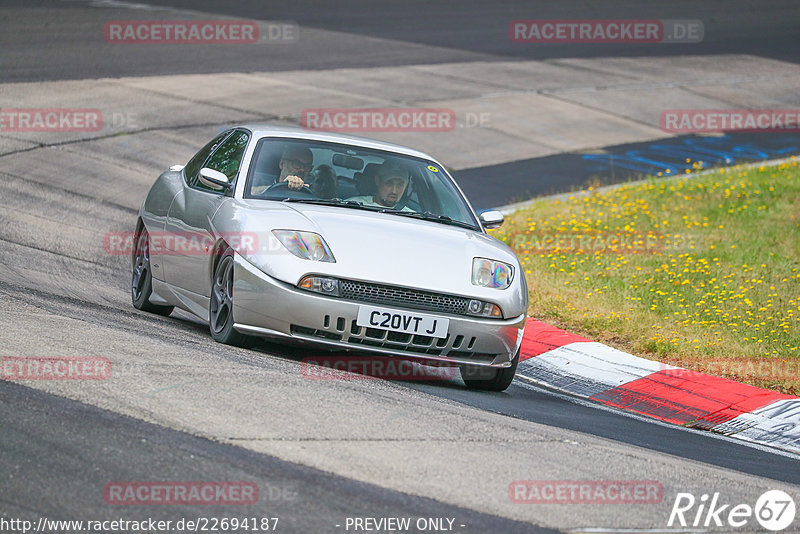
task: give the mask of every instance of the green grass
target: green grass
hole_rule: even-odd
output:
[[[530,315],[644,357],[793,394],[800,392],[800,170],[794,157],[791,162],[776,166],[744,169],[737,167],[721,169],[690,177],[662,177],[600,191],[593,188],[563,201],[541,200],[508,218],[506,225],[492,234],[514,247],[526,271],[530,292]]]

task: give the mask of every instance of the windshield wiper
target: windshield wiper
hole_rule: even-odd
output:
[[[286,198],[281,201],[284,202],[292,202],[334,206],[344,206],[370,210],[374,210],[374,208],[369,206],[365,206],[360,202],[352,200],[345,200],[336,198],[330,199],[295,198]]]
[[[449,225],[467,228],[473,230],[478,230],[477,226],[468,223],[452,219],[450,216],[435,214],[429,211],[421,212],[406,211],[389,208],[386,208],[379,211],[382,213],[389,213],[414,218],[438,222]]]

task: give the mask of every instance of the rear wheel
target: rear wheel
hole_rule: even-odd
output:
[[[497,369],[495,368],[467,365],[461,365],[460,370],[461,376],[468,388],[489,391],[503,391],[509,387],[515,375],[519,360],[520,353],[519,349],[513,359],[510,367]]]
[[[225,344],[240,346],[248,346],[251,338],[237,331],[233,327],[234,322],[233,311],[234,254],[232,249],[228,248],[223,254],[214,271],[209,309],[209,322],[211,334],[215,341]]]
[[[142,226],[136,233],[132,258],[133,263],[132,268],[131,296],[133,306],[140,310],[167,316],[173,311],[173,307],[153,304],[149,300],[152,293],[152,277],[149,252],[149,235],[146,229]]]

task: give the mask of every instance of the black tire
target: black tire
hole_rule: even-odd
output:
[[[501,392],[508,388],[512,382],[515,375],[519,360],[520,353],[519,349],[513,359],[510,367],[497,369],[493,368],[477,366],[465,365],[460,366],[460,372],[462,379],[468,388],[480,390]]]
[[[131,293],[132,303],[135,308],[140,310],[165,316],[170,315],[174,308],[173,306],[156,305],[150,302],[149,299],[152,293],[152,277],[149,252],[149,235],[146,229],[141,225],[135,234],[135,239],[132,254],[132,270]]]
[[[215,268],[212,280],[211,296],[209,304],[209,325],[211,334],[214,340],[220,343],[243,347],[251,346],[252,338],[233,329],[234,322],[233,311],[233,286],[234,254],[232,248],[226,248]]]

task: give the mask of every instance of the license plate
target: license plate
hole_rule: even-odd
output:
[[[370,306],[359,306],[359,312],[356,322],[358,326],[383,329],[392,331],[438,338],[446,338],[449,325],[449,319],[425,314],[407,312]]]

